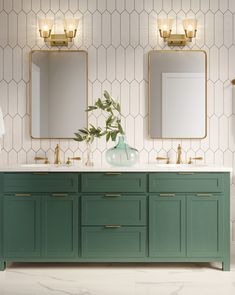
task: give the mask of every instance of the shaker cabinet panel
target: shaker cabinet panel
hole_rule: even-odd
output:
[[[3,203],[3,238],[4,256],[9,257],[14,257],[18,258],[23,257],[36,257],[40,256],[40,226],[41,200],[40,196],[25,196],[4,196]]]
[[[185,224],[185,196],[150,196],[149,211],[149,252],[151,257],[181,257],[186,255]]]
[[[204,173],[182,172],[176,173],[151,173],[149,176],[149,192],[168,192],[179,193],[212,192],[222,192],[224,188],[224,182],[223,175],[216,173]]]
[[[110,224],[133,225],[146,225],[146,197],[142,195],[143,196],[133,196],[113,194],[106,194],[108,195],[94,196],[82,196],[82,225],[101,225]]]
[[[48,257],[69,257],[78,256],[78,196],[69,196],[58,194],[54,195],[43,197],[43,212],[42,216],[43,218],[42,222],[43,226],[42,234],[43,248],[43,256]]]
[[[16,192],[44,193],[49,192],[77,192],[79,188],[79,175],[72,173],[56,173],[38,172],[33,173],[9,173],[5,174],[4,179],[4,190],[6,193],[11,192],[15,193]]]
[[[99,192],[108,193],[114,192],[139,193],[147,191],[147,175],[144,173],[132,173],[110,172],[105,173],[99,172],[101,173],[86,173],[82,174],[82,192],[99,193]]]
[[[146,227],[122,227],[118,228],[92,227],[82,227],[82,257],[105,258],[140,257],[146,257]]]
[[[187,198],[187,252],[188,256],[193,257],[216,257],[221,256],[222,247],[223,239],[223,195],[207,197],[203,196],[192,196]]]

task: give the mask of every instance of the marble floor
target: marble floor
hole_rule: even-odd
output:
[[[153,264],[149,265],[145,264],[91,264],[87,265],[75,264],[25,264],[15,263],[9,266],[5,272],[0,272],[0,295],[100,295],[198,295],[235,295],[235,258],[233,255],[232,264],[232,268],[230,272],[224,272],[220,270],[220,264]]]

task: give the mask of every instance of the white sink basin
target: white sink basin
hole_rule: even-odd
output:
[[[49,168],[50,166],[50,164],[22,164],[21,167],[23,167],[28,168],[26,167],[31,168]]]
[[[187,168],[194,167],[204,167],[208,165],[205,164],[157,164],[155,165],[159,167],[170,168],[185,168],[189,167]]]

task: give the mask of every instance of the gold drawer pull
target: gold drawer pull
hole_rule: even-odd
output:
[[[121,228],[121,225],[106,225],[103,227],[108,228]]]
[[[106,175],[110,175],[108,176],[117,175],[122,175],[122,173],[116,172],[108,172],[106,173],[104,174]]]
[[[44,172],[35,172],[32,174],[37,175],[48,175],[50,173]]]
[[[15,194],[15,197],[30,197],[33,195],[29,194]]]
[[[104,197],[112,197],[110,198],[115,197],[121,197],[121,194],[105,194]]]
[[[177,174],[182,175],[193,175],[195,173],[193,172],[180,172]]]
[[[176,195],[174,194],[169,194],[165,193],[167,194],[160,194],[160,197],[174,197]]]
[[[55,197],[67,197],[68,195],[69,194],[61,193],[53,193],[52,196]]]
[[[211,197],[214,195],[210,193],[200,193],[196,195],[199,197]]]

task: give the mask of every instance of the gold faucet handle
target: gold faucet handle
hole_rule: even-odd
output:
[[[44,160],[44,164],[50,164],[50,162],[49,162],[47,157],[35,157],[34,160],[36,161],[40,160]]]
[[[81,159],[81,157],[71,157],[73,158],[68,157],[66,164],[69,165],[70,165],[72,164],[72,160],[75,160],[80,161]]]
[[[166,163],[169,164],[170,162],[170,158],[168,157],[163,157],[160,156],[156,157],[156,160],[166,160]]]
[[[203,157],[190,157],[188,164],[192,164],[193,162],[191,161],[195,160],[195,161],[199,160],[203,160]]]

